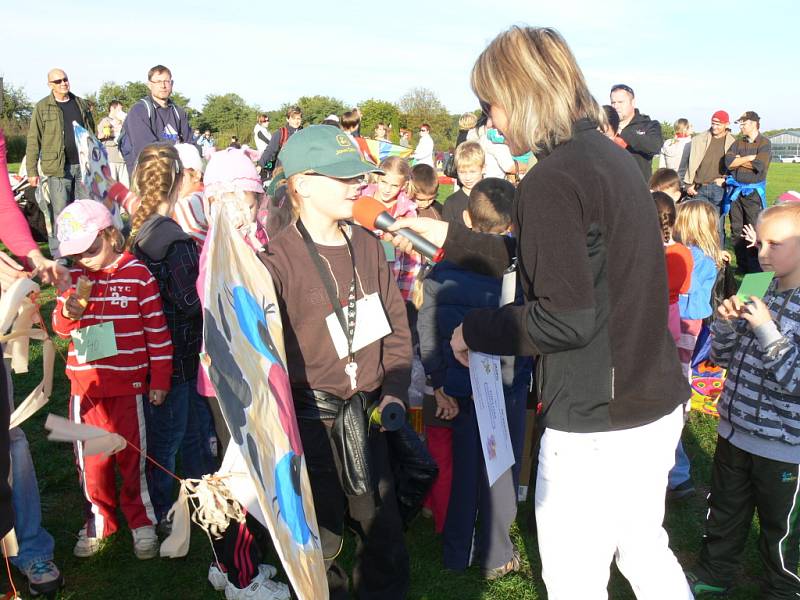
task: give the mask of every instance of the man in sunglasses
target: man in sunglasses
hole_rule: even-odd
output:
[[[80,161],[72,125],[73,121],[93,132],[95,124],[87,102],[70,92],[70,83],[67,75],[61,68],[48,71],[47,80],[51,93],[37,103],[33,111],[27,138],[26,163],[29,184],[33,187],[42,186],[37,196],[48,223],[49,248],[53,252],[59,247],[56,235],[56,219],[63,209],[74,200],[76,179],[80,174]]]
[[[660,123],[640,113],[636,107],[634,90],[626,84],[618,84],[611,87],[610,104],[617,112],[620,120],[619,129],[619,135],[625,143],[625,147],[634,159],[642,172],[645,181],[649,181],[652,171],[652,159],[660,151],[663,141]]]

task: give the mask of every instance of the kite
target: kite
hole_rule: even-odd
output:
[[[245,462],[257,496],[259,506],[279,557],[298,597],[302,600],[323,600],[328,598],[326,575],[308,475],[296,419],[286,364],[281,318],[271,277],[257,256],[231,224],[230,214],[236,210],[231,201],[222,200],[215,206],[211,230],[206,242],[208,259],[204,293],[204,364],[217,395],[222,413],[230,429],[232,445],[236,444]]]
[[[387,158],[394,156],[407,159],[413,154],[413,149],[402,146],[383,140],[377,140],[369,138],[356,138],[360,149],[367,159],[377,165]]]
[[[92,199],[104,203],[112,214],[114,225],[121,230],[123,225],[121,219],[119,206],[110,200],[109,193],[112,186],[116,182],[111,175],[107,154],[105,147],[93,134],[73,120],[73,127],[76,144],[79,155],[81,170],[81,178],[78,184],[78,197]]]

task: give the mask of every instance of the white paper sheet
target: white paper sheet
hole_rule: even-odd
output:
[[[501,365],[499,357],[471,351],[469,357],[471,383],[483,454],[490,487],[515,461],[508,425],[502,384]]]

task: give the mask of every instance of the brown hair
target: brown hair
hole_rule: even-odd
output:
[[[294,115],[301,115],[302,117],[302,111],[300,107],[296,105],[292,105],[287,108],[286,113],[286,119],[290,118]]]
[[[674,191],[679,192],[681,188],[681,182],[678,174],[674,169],[660,168],[651,175],[649,182],[649,187],[651,192],[664,191]]]
[[[467,209],[472,225],[473,230],[485,233],[503,233],[512,225],[512,209],[515,193],[515,188],[513,184],[503,179],[491,177],[482,180],[475,185],[470,194]]]
[[[132,248],[139,230],[148,217],[155,213],[159,205],[163,202],[174,202],[180,186],[180,174],[182,167],[178,153],[173,145],[166,143],[156,143],[146,146],[140,153],[132,178],[132,191],[140,198],[140,205],[131,217],[131,231],[127,245]]]
[[[154,75],[166,72],[172,79],[172,74],[169,68],[163,65],[159,64],[151,68],[148,72],[147,78],[149,82]]]
[[[356,112],[352,111],[346,111],[341,117],[340,124],[343,129],[351,129],[355,128],[359,125],[361,121],[361,117]]]
[[[603,130],[606,123],[605,114],[589,91],[582,72],[565,40],[555,29],[515,26],[496,37],[477,59],[471,74],[471,87],[482,103],[502,107],[508,116],[508,123],[503,132],[516,149],[528,149],[536,153],[543,149],[552,150],[555,146],[572,138],[574,122],[585,117]]]
[[[430,195],[435,195],[438,191],[439,183],[437,173],[430,165],[424,164],[417,164],[411,170],[411,180],[410,193],[414,198],[417,194]]]
[[[116,227],[112,225],[100,231],[99,235],[108,240],[111,244],[114,252],[120,254],[125,250],[125,240],[122,234]]]
[[[688,133],[690,126],[690,122],[685,118],[680,118],[675,121],[673,126],[676,134]]]
[[[663,241],[666,245],[672,237],[672,232],[676,219],[676,211],[675,204],[671,198],[664,192],[657,191],[652,193],[652,197],[655,202],[658,214],[659,222],[661,228]]]
[[[380,164],[380,169],[386,172],[390,172],[402,175],[406,179],[407,183],[411,179],[412,173],[410,165],[406,159],[395,156],[391,156],[384,159]]]

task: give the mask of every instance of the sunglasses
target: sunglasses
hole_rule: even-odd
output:
[[[60,85],[58,84],[66,83],[69,81],[67,77],[62,78],[50,81],[51,84]]]
[[[633,89],[627,85],[623,84],[617,84],[611,87],[611,93],[618,90],[622,90],[628,92],[631,96],[635,96]]]

